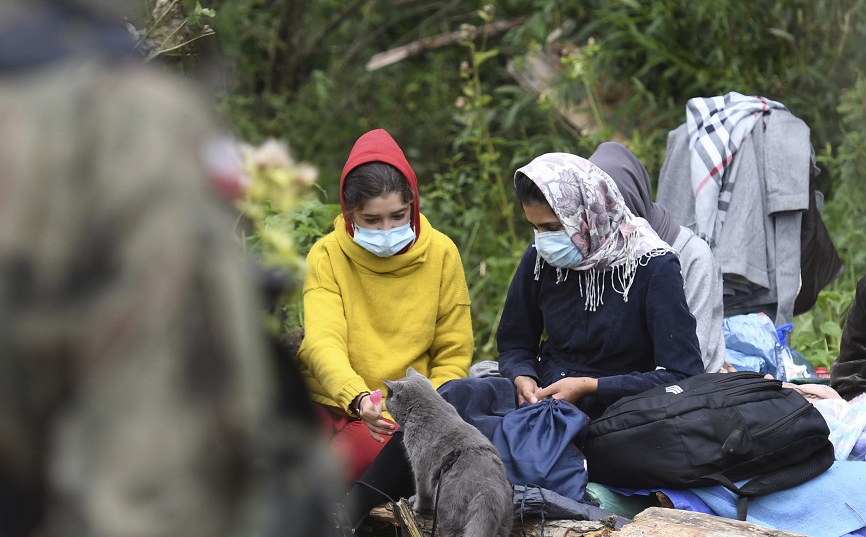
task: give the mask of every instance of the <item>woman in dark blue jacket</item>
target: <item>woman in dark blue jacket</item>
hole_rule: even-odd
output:
[[[497,336],[500,374],[510,379],[516,388],[518,405],[533,403],[547,397],[569,400],[593,419],[618,398],[704,372],[695,329],[695,321],[686,302],[678,257],[642,218],[632,216],[614,182],[604,171],[582,158],[564,152],[541,155],[515,173],[515,190],[528,220],[536,232],[535,239],[523,255],[509,289]]]

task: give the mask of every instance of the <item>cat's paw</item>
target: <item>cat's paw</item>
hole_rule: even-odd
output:
[[[413,510],[417,513],[421,513],[429,511],[430,507],[427,502],[425,502],[421,499],[419,495],[415,494],[408,499],[409,503],[413,506]]]

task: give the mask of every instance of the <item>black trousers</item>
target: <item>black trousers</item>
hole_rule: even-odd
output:
[[[411,469],[403,444],[403,431],[398,430],[360,478],[351,487],[346,496],[344,503],[354,528],[359,527],[372,508],[388,501],[396,501],[403,497],[407,498],[414,494],[414,480]]]

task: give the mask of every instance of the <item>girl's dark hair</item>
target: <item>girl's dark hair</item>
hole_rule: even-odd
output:
[[[410,203],[413,199],[413,194],[407,179],[395,166],[379,161],[361,164],[350,171],[345,178],[343,189],[343,200],[349,213],[363,206],[368,200],[394,193],[399,193],[404,203]]]
[[[550,205],[539,188],[528,176],[521,172],[517,172],[515,176],[515,190],[516,196],[521,204],[526,206],[539,204]]]

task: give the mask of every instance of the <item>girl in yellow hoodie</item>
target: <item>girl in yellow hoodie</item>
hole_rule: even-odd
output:
[[[384,129],[376,129],[357,139],[341,175],[340,194],[342,214],[335,219],[334,231],[319,240],[309,252],[303,293],[305,337],[299,352],[301,368],[337,455],[345,465],[349,482],[357,480],[397,429],[386,410],[370,401],[369,392],[385,388],[382,380],[403,378],[409,365],[428,377],[435,386],[467,375],[473,351],[469,295],[459,254],[451,239],[434,229],[420,212],[416,175],[398,145]]]

